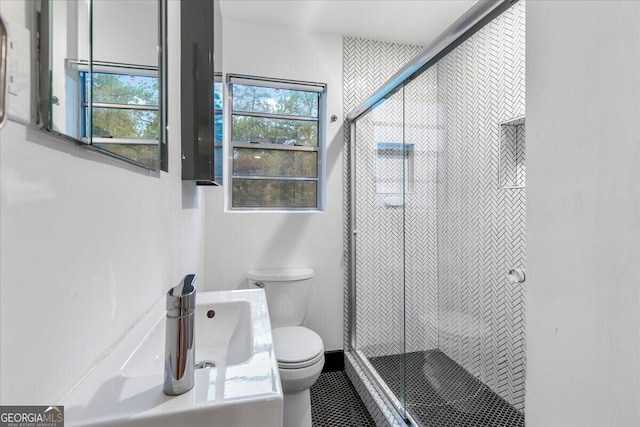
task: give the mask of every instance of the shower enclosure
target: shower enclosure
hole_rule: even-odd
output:
[[[496,8],[431,60],[410,71],[373,103],[352,114],[350,133],[350,226],[347,238],[350,257],[347,296],[349,321],[345,345],[347,372],[379,425],[464,426],[523,426],[525,364],[524,283],[508,279],[510,269],[525,269],[525,190],[524,47],[525,3],[496,2]]]

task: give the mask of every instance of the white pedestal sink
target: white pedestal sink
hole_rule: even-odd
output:
[[[78,384],[64,399],[66,425],[184,427],[240,427],[249,426],[282,427],[283,398],[271,334],[270,324],[264,291],[258,289],[197,293],[195,318],[196,362],[209,362],[215,366],[196,370],[195,388],[179,396],[168,396],[163,393],[165,322],[165,299],[161,298],[154,306],[116,346]]]

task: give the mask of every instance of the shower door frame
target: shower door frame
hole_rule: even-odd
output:
[[[348,301],[348,327],[345,343],[345,354],[352,356],[362,372],[371,383],[375,385],[388,409],[393,409],[396,422],[403,422],[409,425],[418,425],[402,403],[393,393],[366,359],[356,347],[357,328],[356,323],[357,308],[356,295],[357,291],[356,274],[357,235],[356,220],[356,188],[355,184],[356,174],[356,123],[361,116],[373,109],[378,102],[435,64],[444,56],[514,4],[520,0],[492,0],[484,2],[478,2],[439,36],[411,61],[404,66],[381,87],[347,115],[345,124],[349,126],[349,146],[350,162],[349,185],[349,211],[347,236],[349,240],[349,283],[347,283]],[[406,310],[406,301],[403,297],[403,310]],[[406,346],[405,337],[403,330],[403,345]],[[407,363],[403,360],[403,367]],[[402,384],[407,380],[403,378]],[[403,288],[407,284],[403,282]]]

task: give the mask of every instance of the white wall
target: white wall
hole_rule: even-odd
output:
[[[159,10],[157,2],[146,0],[119,0],[115,3],[111,0],[94,0],[93,7],[93,59],[99,61],[158,66],[158,30]],[[80,53],[89,51],[80,49]]]
[[[307,267],[315,270],[315,284],[306,322],[309,327],[319,333],[323,339],[326,350],[342,349],[343,308],[342,275],[343,262],[342,245],[342,52],[342,37],[225,19],[223,27],[223,72],[327,83],[327,118],[335,114],[340,120],[327,124],[327,196],[326,211],[317,213],[224,213],[224,188],[206,188],[206,203],[205,272],[209,289],[232,289],[245,287],[245,272],[254,268]]]
[[[201,191],[191,184],[183,184],[180,177],[179,108],[169,108],[169,161],[170,173],[153,174],[120,163],[76,145],[53,140],[24,126],[10,122],[0,132],[0,404],[51,404],[60,401],[61,397],[92,365],[168,289],[189,273],[201,273],[203,251],[204,203]],[[176,38],[170,40],[169,81],[169,98],[176,100],[179,95],[179,42]],[[179,34],[179,2],[169,2],[169,34]],[[7,2],[2,2],[0,11],[4,13]],[[18,1],[10,2],[13,11]],[[22,9],[27,2],[20,1]]]
[[[638,122],[640,109],[640,2],[616,1],[566,1],[527,2],[527,256],[528,260],[527,343],[527,427],[640,426],[640,193],[640,147]]]

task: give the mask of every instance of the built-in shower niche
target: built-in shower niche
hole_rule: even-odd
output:
[[[505,189],[512,189],[525,188],[525,117],[520,117],[500,123],[499,154],[499,187]]]
[[[414,192],[415,183],[414,162],[414,143],[377,142],[376,146],[375,157],[375,186],[376,194],[381,195],[384,206],[390,207],[403,205],[403,194]]]

